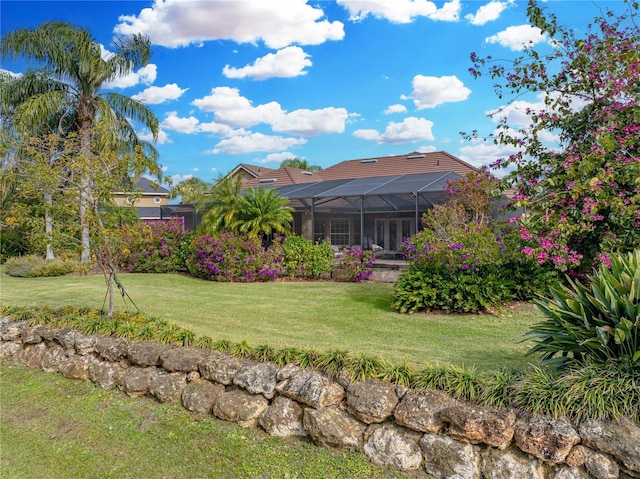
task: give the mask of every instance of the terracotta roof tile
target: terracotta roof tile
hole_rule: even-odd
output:
[[[324,181],[319,172],[309,172],[291,167],[286,166],[263,174],[259,177],[248,180],[243,183],[243,187],[254,187],[263,186],[268,184],[277,186]]]

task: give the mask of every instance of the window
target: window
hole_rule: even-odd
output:
[[[155,197],[153,201],[155,201],[153,202],[157,204],[161,203],[161,198],[159,197]]]
[[[313,242],[321,242],[325,240],[326,231],[325,230],[325,218],[316,218],[314,222],[314,235]]]
[[[349,219],[345,218],[332,218],[330,222],[330,236],[332,245],[341,246],[346,246],[350,245],[349,224]]]

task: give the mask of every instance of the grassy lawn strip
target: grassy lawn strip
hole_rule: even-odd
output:
[[[116,390],[103,390],[91,383],[69,380],[56,373],[47,373],[0,361],[0,372],[2,376],[0,434],[0,477],[30,479],[35,477],[66,478],[195,478],[212,477],[235,478],[365,478],[376,477],[385,479],[420,477],[372,465],[364,455],[346,451],[324,449],[313,446],[308,440],[293,438],[283,439],[270,437],[257,429],[242,430],[233,424],[220,421],[210,416],[197,416],[178,405],[160,404],[150,398],[131,398]]]
[[[209,282],[182,275],[158,274],[120,274],[119,278],[136,305],[148,316],[165,319],[192,330],[196,335],[238,342],[244,340],[253,347],[266,344],[276,349],[289,347],[314,349],[321,352],[343,348],[353,355],[362,354],[378,356],[395,363],[406,362],[411,365],[446,363],[476,367],[480,371],[494,371],[504,366],[519,368],[535,359],[523,357],[530,345],[522,342],[524,333],[542,317],[529,305],[522,305],[515,309],[507,309],[496,315],[403,315],[390,310],[393,285],[376,283],[297,282],[249,283],[223,283]],[[103,276],[68,276],[30,279],[10,277],[3,274],[0,279],[0,300],[3,305],[60,307],[70,305],[102,308],[106,290]],[[120,309],[134,309],[121,301]]]

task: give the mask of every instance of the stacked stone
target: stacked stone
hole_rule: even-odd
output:
[[[118,388],[130,396],[153,395],[161,402],[179,402],[193,413],[210,414],[243,427],[259,426],[272,436],[310,436],[316,445],[361,450],[374,462],[403,470],[423,470],[430,478],[495,478],[568,479],[573,478],[622,479],[640,477],[640,425],[626,418],[608,422],[590,420],[576,426],[561,418],[518,416],[513,410],[489,408],[457,401],[440,391],[410,389],[373,379],[351,383],[343,377],[331,378],[317,371],[291,364],[281,367],[271,363],[238,359],[224,353],[196,348],[171,346],[149,341],[130,342],[126,339],[83,334],[71,329],[54,329],[44,325],[32,325],[6,317],[0,319],[0,359],[19,361],[28,367],[58,372],[70,379],[90,380],[104,388]]]

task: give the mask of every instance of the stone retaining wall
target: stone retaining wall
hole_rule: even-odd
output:
[[[614,479],[640,478],[640,425],[628,419],[606,422],[592,420],[576,425],[560,419],[518,416],[514,411],[488,408],[457,401],[437,390],[415,390],[372,379],[353,383],[291,364],[284,366],[238,359],[222,353],[205,349],[170,346],[148,341],[134,342],[119,338],[83,334],[71,329],[53,329],[45,325],[33,325],[6,317],[0,319],[0,359],[18,361],[29,367],[58,372],[70,379],[90,380],[104,388],[118,388],[130,396],[153,395],[161,402],[178,402],[191,411],[235,422],[242,427],[260,427],[273,436],[308,436],[319,446],[350,448],[364,452],[373,462],[404,470],[420,470],[426,477],[470,479],[490,478],[557,479],[583,478]]]

